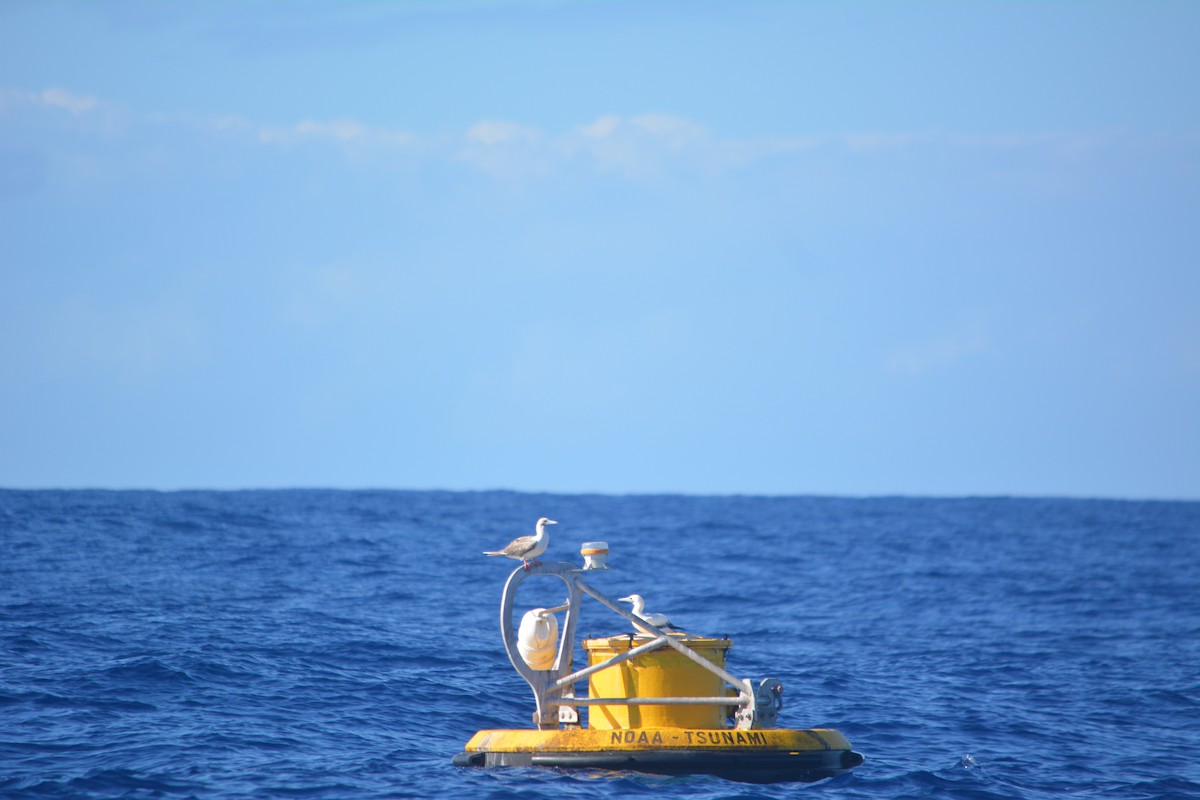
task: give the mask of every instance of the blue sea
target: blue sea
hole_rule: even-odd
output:
[[[645,796],[660,798],[1200,798],[1200,503],[1000,498],[971,499],[564,495],[480,492],[294,490],[229,492],[0,491],[0,798],[591,798]],[[785,688],[781,727],[837,727],[867,759],[854,772],[815,784],[740,784],[709,777],[656,777],[629,773],[461,769],[449,762],[478,728],[531,726],[532,695],[507,661],[497,629],[501,588],[516,562],[481,555],[532,529],[540,515],[556,519],[545,560],[578,562],[581,542],[602,539],[610,544],[609,572],[588,574],[593,586],[614,596],[637,592],[691,632],[733,638],[727,666],[737,676],[780,678]],[[585,607],[581,636],[622,633],[627,623],[591,601]],[[561,603],[562,583],[547,578],[525,581],[518,604]]]

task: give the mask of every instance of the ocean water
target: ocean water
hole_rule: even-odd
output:
[[[299,490],[235,492],[0,491],[0,798],[586,798],[640,796],[695,798],[1200,798],[1200,503],[1038,499],[843,499],[804,497],[565,496],[539,494]],[[611,595],[639,592],[691,632],[733,637],[728,667],[737,675],[780,678],[785,688],[781,727],[835,726],[867,760],[851,773],[817,784],[747,785],[706,777],[666,778],[625,773],[461,769],[449,762],[477,728],[529,726],[533,697],[508,663],[497,632],[500,591],[515,562],[480,555],[531,529],[539,515],[558,519],[545,560],[577,561],[580,542],[602,538],[611,544],[610,570],[588,580]],[[624,621],[589,602],[580,634],[623,633]],[[526,580],[520,604],[561,602],[561,582]]]

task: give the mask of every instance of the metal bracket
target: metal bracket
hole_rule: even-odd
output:
[[[774,678],[765,678],[755,692],[757,717],[754,727],[759,728],[771,728],[775,727],[778,715],[783,707],[783,687],[780,681]]]

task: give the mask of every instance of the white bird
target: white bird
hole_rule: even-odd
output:
[[[626,597],[619,598],[619,602],[626,602],[632,604],[632,611],[633,615],[658,628],[673,630],[680,630],[673,625],[665,614],[645,611],[645,599],[639,594],[632,594]],[[647,633],[655,633],[652,631],[643,629]]]
[[[549,537],[544,526],[557,523],[556,521],[543,517],[536,522],[536,533],[532,536],[525,536],[515,539],[503,548],[495,551],[483,551],[486,556],[502,556],[523,561],[524,566],[528,570],[531,559],[535,559],[544,553],[549,543]]]

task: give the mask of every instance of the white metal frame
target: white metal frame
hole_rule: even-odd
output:
[[[771,727],[781,705],[778,690],[773,690],[765,680],[757,693],[749,679],[739,679],[701,656],[681,641],[684,637],[672,635],[634,615],[582,580],[585,571],[564,562],[532,563],[515,569],[506,582],[500,608],[501,631],[506,651],[514,668],[533,690],[537,708],[532,719],[539,729],[554,729],[561,726],[574,727],[578,725],[578,707],[589,705],[710,705],[736,706],[735,729],[744,729]],[[663,647],[669,647],[721,678],[738,691],[738,697],[610,698],[577,697],[574,692],[575,683],[599,671]],[[517,634],[513,622],[516,590],[526,578],[542,575],[557,577],[567,585],[568,603],[549,611],[567,611],[554,666],[547,670],[534,670],[524,660],[517,649]],[[643,630],[650,631],[655,638],[597,664],[572,672],[574,640],[584,594]]]

